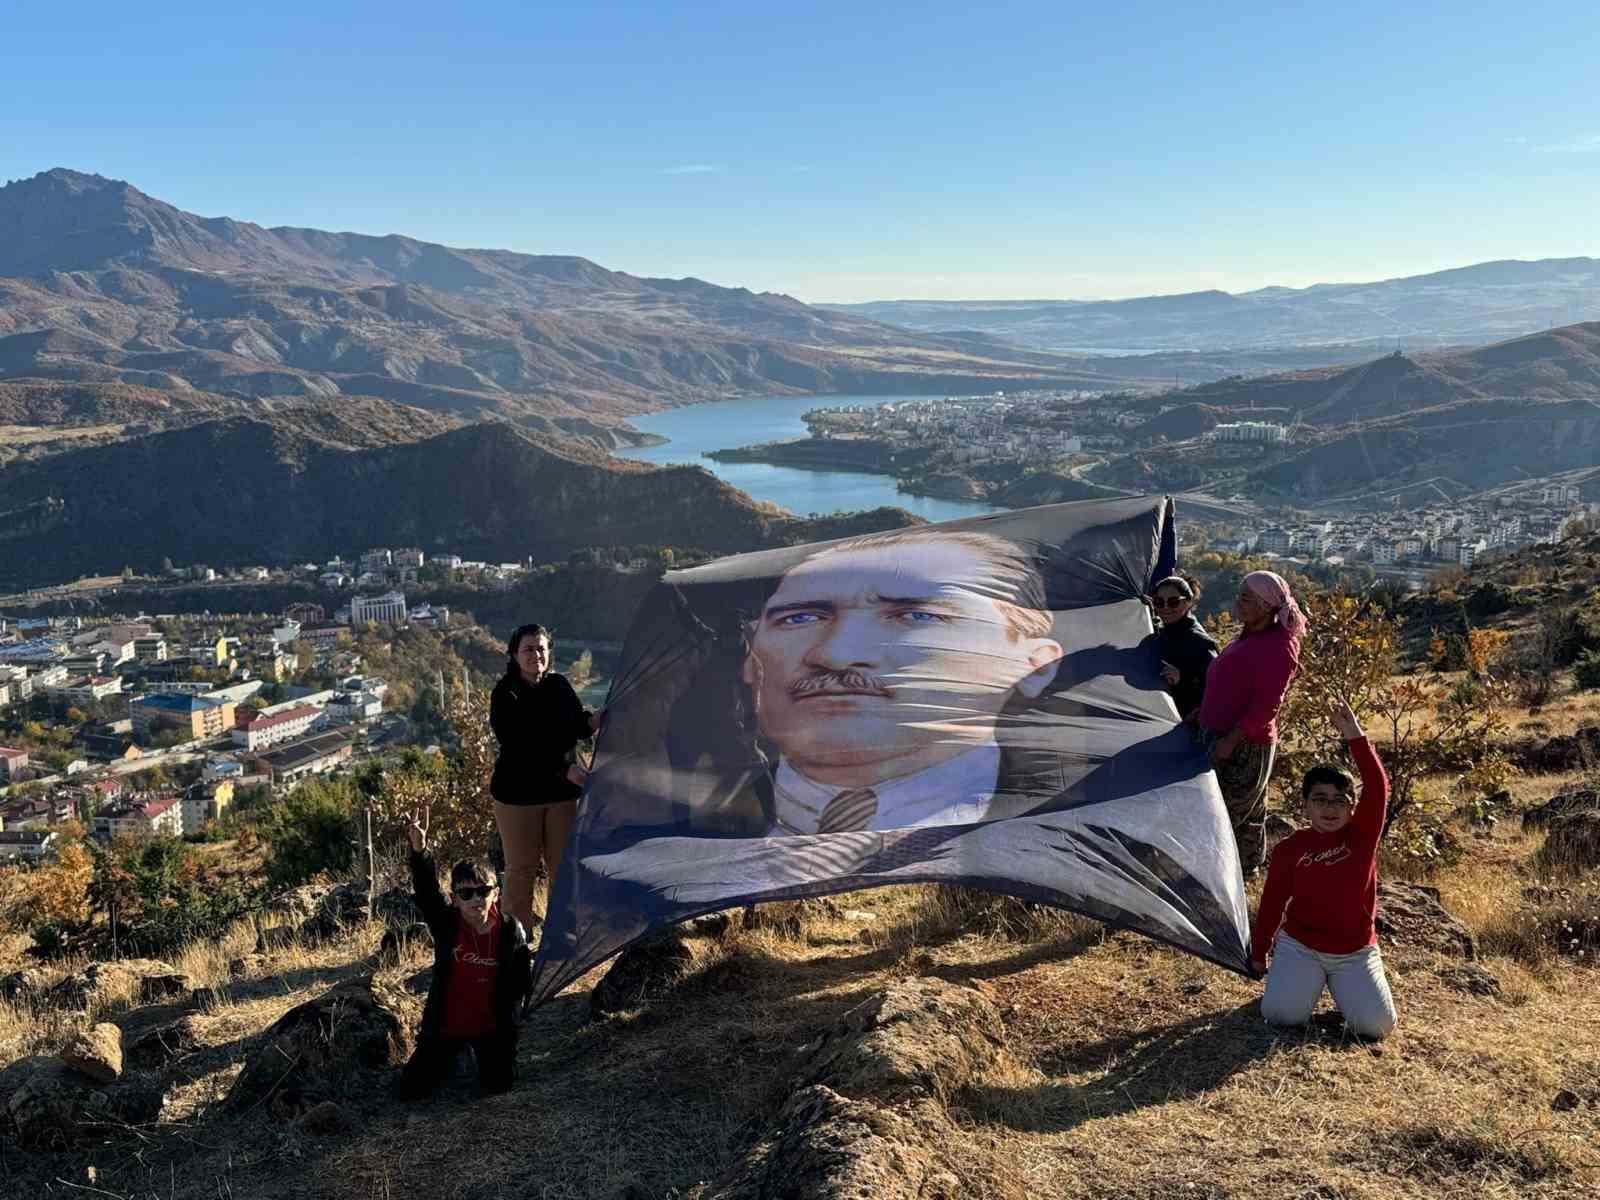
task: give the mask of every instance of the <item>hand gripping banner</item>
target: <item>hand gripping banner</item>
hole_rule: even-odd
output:
[[[1050,506],[738,556],[667,574],[647,597],[628,635],[575,832],[555,883],[534,971],[534,1000],[542,1000],[649,932],[722,908],[899,883],[947,882],[1049,903],[1158,939],[1234,970],[1247,970],[1247,914],[1237,853],[1214,775],[1165,693],[1144,593],[1175,564],[1172,501],[1133,498]]]

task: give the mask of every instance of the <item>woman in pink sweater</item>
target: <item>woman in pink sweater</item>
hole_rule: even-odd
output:
[[[1234,831],[1243,872],[1248,878],[1258,871],[1264,862],[1266,794],[1277,742],[1276,718],[1299,664],[1298,648],[1307,623],[1284,580],[1275,573],[1259,570],[1244,577],[1234,608],[1244,630],[1211,664],[1198,719],[1200,733],[1210,755]]]

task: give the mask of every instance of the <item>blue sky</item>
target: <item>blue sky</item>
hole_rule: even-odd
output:
[[[1390,277],[1491,259],[1600,254],[1600,43],[1588,5],[1495,2],[1372,4],[765,3],[662,5],[218,4],[178,0],[151,6],[11,0],[0,14],[0,181],[61,165],[118,177],[201,215],[415,236],[452,244],[583,255],[612,268],[789,292],[810,301],[898,298],[1098,297]]]

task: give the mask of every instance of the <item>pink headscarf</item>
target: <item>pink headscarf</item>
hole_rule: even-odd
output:
[[[1244,578],[1243,585],[1273,609],[1276,623],[1285,629],[1296,641],[1303,635],[1307,624],[1305,616],[1295,600],[1286,581],[1276,573],[1268,571],[1254,571]]]

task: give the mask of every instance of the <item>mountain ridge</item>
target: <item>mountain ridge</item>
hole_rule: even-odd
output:
[[[1106,379],[1071,359],[1010,347],[977,334],[944,339],[811,308],[792,297],[713,285],[696,279],[660,280],[627,275],[575,256],[457,249],[408,238],[277,227],[187,213],[120,180],[59,168],[0,187],[0,380],[118,384],[170,391],[202,390],[249,404],[266,397],[374,394],[472,417],[618,419],[653,408],[743,394],[870,391],[886,394],[1049,384],[1100,384]]]
[[[1274,285],[1234,294],[1216,289],[1109,300],[886,301],[819,306],[929,332],[955,326],[1004,336],[1017,343],[1065,353],[1249,350],[1330,344],[1400,342],[1415,349],[1487,341],[1534,332],[1553,324],[1552,315],[1572,317],[1574,307],[1600,318],[1600,258],[1577,256],[1534,260],[1500,259],[1416,275],[1353,283],[1316,283],[1299,289]]]
[[[826,536],[827,522],[793,517],[755,501],[698,466],[656,468],[615,458],[581,441],[542,437],[503,421],[439,425],[445,418],[416,412],[410,430],[374,430],[375,417],[404,422],[409,412],[380,401],[365,401],[368,412],[353,412],[342,402],[319,402],[275,412],[227,415],[104,445],[67,450],[0,469],[0,585],[22,588],[119,568],[153,569],[163,558],[225,566],[316,560],[337,548],[377,544],[414,545],[497,561],[558,558],[589,546],[663,544],[728,553]],[[886,509],[857,519],[862,531],[912,523],[909,513]]]

